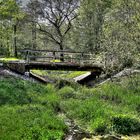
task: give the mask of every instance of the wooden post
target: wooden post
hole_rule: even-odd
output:
[[[84,57],[84,53],[81,53],[81,64],[83,64]]]
[[[55,63],[55,59],[56,59],[55,55],[55,51],[53,51],[53,63]]]
[[[92,65],[92,61],[93,57],[91,53],[91,51],[89,55],[90,62]],[[93,61],[93,63],[94,63],[94,62]]]
[[[73,63],[72,54],[70,56],[70,62]]]
[[[29,52],[30,51],[26,50],[25,59],[28,64],[29,62]]]
[[[17,36],[16,38],[17,30],[17,24],[16,24],[13,26],[14,34],[13,46],[14,50],[14,57],[18,58],[17,57]]]

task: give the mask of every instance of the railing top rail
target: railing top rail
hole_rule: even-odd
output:
[[[49,57],[43,56],[29,56],[29,58],[52,58],[53,60],[53,55],[52,57],[50,56],[51,57],[47,56]],[[74,58],[72,58],[66,57],[63,59],[73,59],[77,60],[81,58],[72,57]],[[94,60],[95,59],[90,58],[92,59],[88,58],[88,59],[87,58],[83,60]],[[60,57],[55,57],[55,59],[60,59]]]
[[[60,53],[58,52],[62,53],[61,52],[65,53],[76,54],[87,54],[88,55],[92,53],[84,52],[77,52],[73,51],[61,50],[39,50],[25,49],[21,49],[17,51],[20,52],[55,52]]]

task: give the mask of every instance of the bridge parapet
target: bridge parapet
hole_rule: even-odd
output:
[[[24,55],[25,60],[14,61],[10,61],[6,63],[6,66],[12,70],[24,74],[25,72],[29,72],[32,69],[52,70],[57,70],[74,71],[89,71],[95,74],[96,75],[100,75],[104,70],[104,65],[100,63],[94,63],[96,62],[92,55],[87,53],[81,52],[75,52],[63,51],[37,50],[20,50],[19,52],[23,55]],[[62,62],[61,60],[61,53],[63,53],[64,58]]]
[[[22,56],[24,55],[24,57],[27,63],[35,61],[38,62],[52,62],[56,63],[55,62],[59,63],[63,62],[72,63],[77,63],[81,64],[85,63],[87,64],[91,64],[96,62],[94,57],[95,55],[91,53],[81,52],[68,51],[62,50],[64,51],[58,50],[37,50],[25,49],[23,50],[18,50],[19,53],[23,55]],[[63,56],[63,60],[62,58]]]

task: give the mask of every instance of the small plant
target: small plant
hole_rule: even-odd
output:
[[[136,107],[136,110],[140,116],[140,105],[139,103]]]
[[[91,123],[91,127],[94,131],[96,134],[100,134],[101,135],[107,133],[108,129],[107,126],[108,128],[107,121],[108,120],[101,118],[103,117],[101,117],[94,119]]]
[[[136,133],[140,132],[140,123],[137,119],[128,117],[129,116],[117,116],[112,118],[112,122],[113,130],[117,133],[128,135],[129,134]]]
[[[75,96],[75,92],[73,88],[68,86],[65,86],[65,87],[59,90],[59,95],[60,95],[62,99],[67,99],[76,97]]]
[[[95,130],[94,129],[95,133],[100,134],[101,134],[101,135],[106,133],[107,129],[107,126],[105,124],[101,124],[103,125],[99,125]]]
[[[140,91],[140,85],[139,87],[140,83],[140,76],[136,74],[137,75],[131,76],[129,76],[129,78],[128,85],[127,85],[129,90],[133,91],[135,93],[139,93]]]
[[[122,67],[124,68],[129,67],[129,68],[133,66],[133,58],[132,58],[129,56],[125,56],[122,60]]]

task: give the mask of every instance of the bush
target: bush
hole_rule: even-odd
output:
[[[67,99],[76,97],[75,96],[75,92],[73,88],[68,86],[65,86],[65,87],[59,90],[59,95],[60,95],[62,99]]]
[[[101,134],[101,135],[106,133],[107,131],[107,126],[105,124],[101,124],[103,125],[99,125],[95,130],[94,129],[95,133],[100,134]]]
[[[139,103],[136,107],[136,110],[140,116],[140,105]]]
[[[131,67],[133,66],[133,58],[132,58],[129,56],[125,56],[122,60],[122,68]]]
[[[140,132],[140,123],[137,119],[133,118],[130,118],[126,116],[116,116],[118,117],[113,117],[112,120],[112,125],[113,129],[116,133],[125,134],[125,135],[129,134],[136,133]]]

